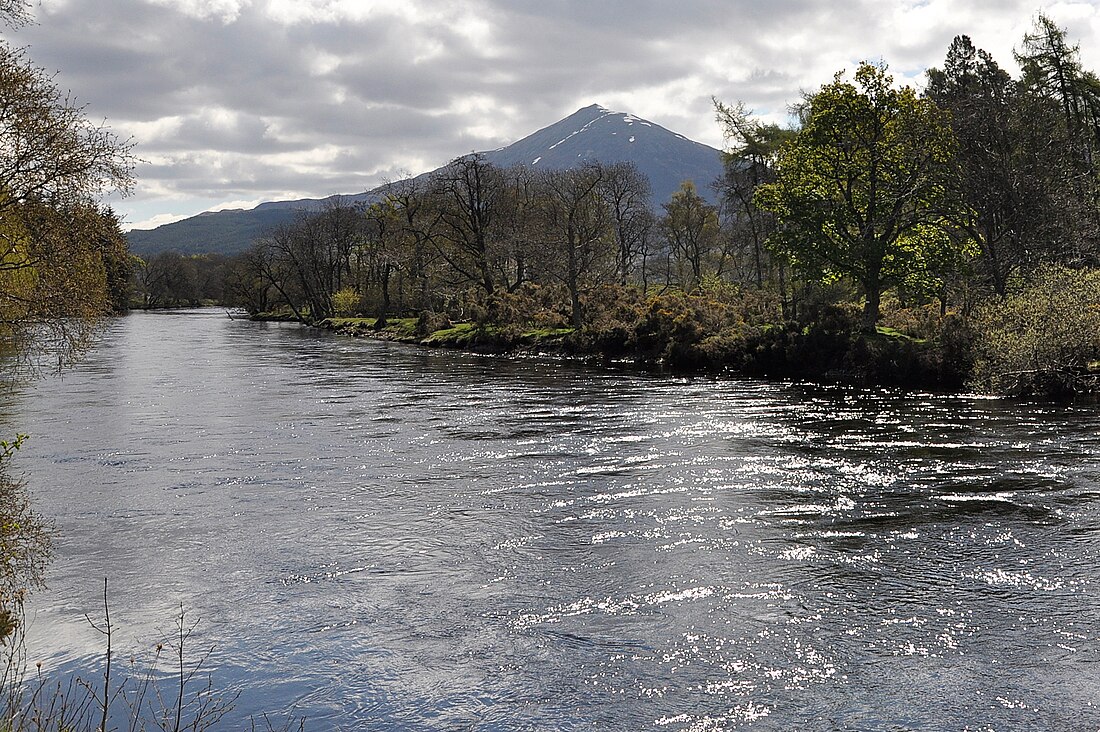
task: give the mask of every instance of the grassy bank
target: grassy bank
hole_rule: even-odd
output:
[[[861,328],[858,308],[839,305],[823,306],[804,319],[783,319],[778,308],[736,296],[672,293],[617,301],[590,310],[588,323],[579,330],[559,323],[453,321],[437,313],[425,313],[415,318],[331,317],[313,324],[337,333],[424,346],[505,355],[536,353],[588,359],[596,363],[631,363],[641,367],[685,373],[736,374],[768,378],[828,380],[954,391],[963,387],[970,370],[972,337],[959,317],[931,315],[929,310],[893,312],[872,334]],[[255,315],[258,320],[295,320],[291,313]]]
[[[570,338],[575,332],[573,328],[521,328],[464,322],[436,321],[443,327],[431,327],[425,318],[391,318],[381,322],[376,318],[352,317],[334,317],[317,322],[317,326],[345,335],[373,338],[426,346],[469,350],[479,352],[505,354],[523,351],[555,353],[567,352]]]

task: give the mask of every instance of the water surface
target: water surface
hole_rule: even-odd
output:
[[[80,366],[15,393],[0,428],[34,436],[18,457],[42,511],[55,519],[60,536],[47,590],[33,600],[31,655],[48,669],[94,669],[103,640],[83,619],[98,612],[103,577],[109,577],[117,644],[141,655],[168,633],[181,604],[198,623],[194,648],[211,647],[215,684],[240,695],[229,729],[261,711],[304,713],[308,729],[493,730],[714,730],[1097,729],[1100,725],[1099,494],[1100,416],[1095,407],[1057,407],[887,391],[609,372],[545,360],[506,360],[347,338],[294,326],[229,320],[221,310],[180,314],[132,314],[113,323],[99,348]]]

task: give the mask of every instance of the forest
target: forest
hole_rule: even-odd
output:
[[[655,213],[646,179],[631,165],[590,163],[571,170],[500,169],[473,155],[460,158],[435,175],[388,185],[382,200],[360,208],[335,204],[272,230],[238,258],[161,255],[137,265],[134,286],[143,307],[160,307],[211,300],[307,322],[422,341],[442,332],[467,347],[501,350],[538,346],[576,354],[661,364],[667,367],[788,377],[847,377],[872,383],[1062,397],[1094,392],[1100,367],[1100,274],[1096,272],[1100,234],[1100,79],[1082,67],[1079,49],[1053,21],[1041,15],[1016,50],[1017,79],[963,35],[953,39],[941,68],[929,69],[923,90],[895,84],[885,64],[862,63],[850,77],[843,72],[793,105],[791,126],[760,122],[740,104],[714,103],[728,142],[724,180],[715,181],[719,203],[712,206],[689,181]]]

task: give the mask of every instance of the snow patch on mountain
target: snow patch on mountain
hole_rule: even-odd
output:
[[[576,135],[581,134],[589,130],[596,123],[612,115],[617,114],[604,109],[606,108],[598,107],[603,113],[580,128],[572,132],[564,138],[547,148],[552,150],[563,144]]]

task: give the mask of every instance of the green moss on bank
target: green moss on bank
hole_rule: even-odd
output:
[[[558,328],[539,328],[522,331],[521,337],[525,340],[531,342],[550,341],[559,341],[575,333],[575,329],[570,327],[560,327]]]
[[[417,332],[418,319],[414,318],[391,318],[382,323],[376,318],[350,317],[332,317],[319,322],[316,326],[348,335],[362,337],[366,336],[405,342],[414,342],[418,341]]]
[[[315,325],[343,334],[356,337],[368,337],[438,347],[475,350],[485,352],[507,353],[518,350],[545,349],[560,351],[566,339],[575,332],[573,328],[533,328],[525,329],[485,325],[469,322],[450,324],[446,327],[435,329],[424,336],[421,332],[422,320],[415,318],[390,318],[380,327],[377,318],[334,317],[323,320]]]
[[[877,326],[876,331],[877,335],[889,339],[897,339],[913,343],[926,343],[927,339],[913,337],[894,328],[886,326]]]

